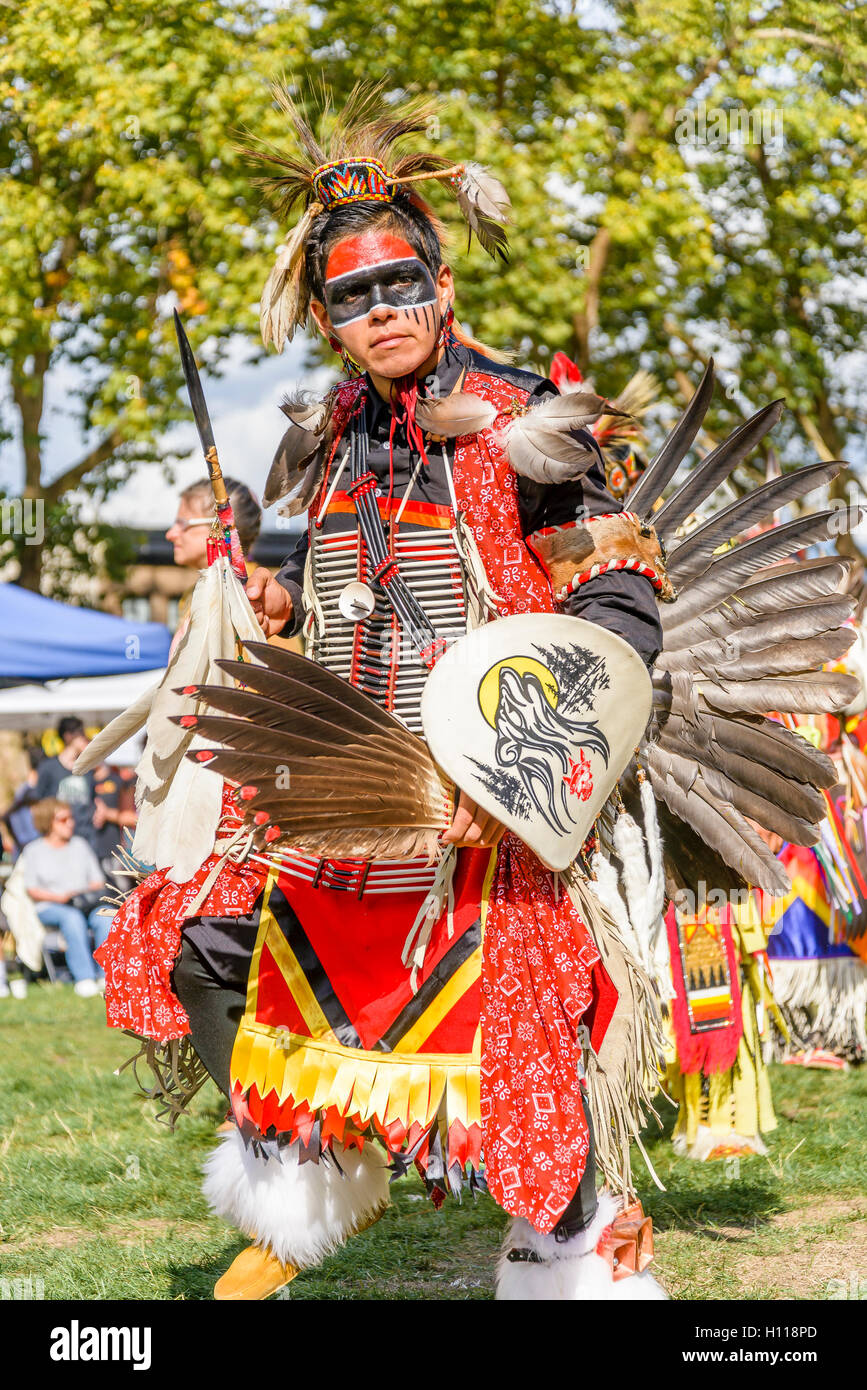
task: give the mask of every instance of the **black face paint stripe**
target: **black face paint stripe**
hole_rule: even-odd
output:
[[[324,291],[326,304],[332,324],[337,327],[365,318],[376,306],[385,305],[397,311],[405,311],[430,306],[435,302],[436,290],[430,271],[419,258],[398,262],[386,262],[352,271],[326,282]]]

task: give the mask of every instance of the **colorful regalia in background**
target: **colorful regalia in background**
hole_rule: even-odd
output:
[[[777,919],[768,947],[775,993],[789,1028],[789,1044],[776,1040],[775,1051],[788,1063],[837,1069],[862,1060],[867,1052],[867,933],[867,888],[864,871],[864,786],[861,770],[863,750],[857,741],[859,727],[843,732],[834,755],[843,775],[844,795],[835,799],[828,795],[828,815],[821,827],[821,840],[812,848],[785,844],[778,854],[793,880],[791,894],[776,906]],[[827,718],[822,724],[838,723]]]
[[[736,908],[704,906],[697,914],[680,915],[671,904],[666,917],[670,956],[672,997],[668,1007],[669,1043],[665,1088],[680,1107],[672,1141],[677,1152],[701,1160],[748,1153],[767,1152],[761,1136],[777,1127],[762,1046],[769,1012],[776,1012],[767,966],[767,917],[763,916],[760,894],[749,894]]]

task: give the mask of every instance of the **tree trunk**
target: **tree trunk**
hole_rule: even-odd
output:
[[[49,363],[49,352],[45,350],[32,354],[32,370],[28,371],[26,362],[14,363],[12,370],[12,384],[13,398],[19,414],[24,462],[24,485],[21,496],[37,501],[41,500],[42,443],[40,429],[44,403],[44,385]],[[42,568],[42,544],[24,544],[24,537],[17,537],[17,554],[20,564],[19,585],[39,593]]]

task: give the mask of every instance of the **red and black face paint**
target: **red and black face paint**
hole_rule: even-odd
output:
[[[438,322],[437,292],[431,272],[407,242],[388,230],[376,230],[340,241],[329,254],[324,287],[325,303],[332,325],[338,330],[353,322],[366,318],[372,310],[383,304],[413,317],[416,323],[433,330]]]

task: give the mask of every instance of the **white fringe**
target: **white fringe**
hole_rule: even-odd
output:
[[[705,1162],[719,1145],[724,1145],[734,1147],[763,1156],[769,1151],[759,1135],[743,1136],[732,1129],[724,1130],[712,1130],[708,1126],[700,1124],[697,1128],[695,1140],[690,1145],[684,1133],[676,1134],[672,1141],[674,1151],[679,1156]]]
[[[663,1001],[673,997],[667,938],[663,916],[664,898],[664,879],[661,838],[659,832],[654,795],[649,780],[640,782],[643,829],[627,811],[616,816],[613,831],[613,849],[623,866],[620,880],[605,856],[598,850],[591,861],[595,880],[590,886],[614,919],[630,951],[654,982]]]
[[[771,958],[774,997],[782,1007],[808,1009],[811,1015],[812,1030],[819,1034],[822,1046],[832,1051],[844,1051],[855,1045],[867,1052],[867,964],[854,956],[796,960]]]
[[[457,856],[454,845],[449,845],[443,853],[439,863],[434,881],[422,903],[405,941],[401,958],[403,964],[409,967],[411,962],[411,987],[413,994],[417,993],[419,976],[434,927],[442,915],[443,909],[447,907],[447,936],[451,940],[454,930],[454,897],[453,880],[457,862]]]
[[[389,1173],[386,1157],[378,1145],[366,1142],[363,1151],[348,1150],[335,1142],[334,1149],[339,1165],[325,1160],[298,1163],[297,1149],[286,1149],[280,1159],[259,1157],[246,1147],[237,1129],[224,1134],[205,1162],[204,1195],[211,1209],[282,1261],[302,1269],[318,1263],[383,1212],[389,1203]]]
[[[479,550],[472,531],[463,514],[458,512],[455,502],[456,524],[452,534],[459,554],[463,562],[465,580],[467,588],[467,630],[471,631],[500,616],[499,608],[505,600],[491,588]],[[447,474],[450,478],[449,466],[446,459]]]

